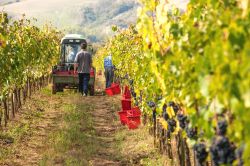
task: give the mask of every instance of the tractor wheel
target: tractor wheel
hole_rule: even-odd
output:
[[[63,92],[64,88],[61,84],[59,87],[58,85],[58,92]]]
[[[90,85],[89,88],[90,96],[94,96],[94,85]]]
[[[52,87],[52,94],[56,94],[57,92],[57,88],[56,84],[53,84]]]

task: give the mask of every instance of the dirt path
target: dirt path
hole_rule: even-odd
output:
[[[110,98],[106,97],[95,97],[91,98],[88,98],[86,101],[90,103],[96,103],[95,105],[95,109],[91,114],[93,118],[94,127],[97,144],[100,145],[97,150],[97,153],[92,156],[94,157],[90,160],[90,164],[98,166],[105,165],[119,165],[123,164],[119,161],[119,157],[118,155],[119,153],[115,147],[115,135],[117,131],[118,127],[116,124],[115,111],[115,104],[113,105],[111,104],[115,101]]]
[[[120,110],[120,96],[113,97],[103,96],[83,97],[70,91],[51,96],[50,88],[47,87],[35,95],[28,101],[15,119],[9,124],[7,129],[0,133],[0,165],[13,166],[31,166],[35,165],[46,166],[55,165],[62,166],[66,165],[81,166],[93,165],[94,166],[107,166],[112,165],[116,166],[131,165],[143,165],[144,159],[148,164],[148,160],[155,162],[153,158],[157,157],[154,148],[148,148],[149,145],[152,146],[153,141],[149,139],[145,142],[145,137],[149,135],[144,130],[130,131],[125,127],[121,126],[116,113]],[[14,139],[14,142],[8,141],[8,139]]]
[[[72,122],[65,122],[65,118],[71,118],[74,116],[78,116],[78,112],[86,112],[83,116],[88,117],[87,120],[80,117],[77,121],[79,124],[79,131],[74,132],[83,132],[90,137],[92,141],[86,150],[93,153],[87,154],[74,154],[74,150],[80,145],[75,145],[74,142],[70,142],[69,145],[62,153],[71,153],[72,157],[78,160],[83,160],[76,155],[82,155],[86,157],[85,161],[81,164],[98,165],[120,165],[121,163],[117,161],[116,156],[117,153],[114,149],[114,144],[115,132],[117,128],[115,124],[115,109],[118,109],[113,102],[114,99],[104,96],[96,96],[83,98],[77,94],[69,93],[59,94],[54,96],[50,95],[49,89],[45,89],[45,90],[37,94],[29,101],[25,105],[17,117],[11,123],[3,135],[7,135],[15,140],[13,144],[7,144],[3,142],[0,147],[6,151],[1,151],[1,165],[11,165],[9,166],[21,165],[72,165],[65,163],[67,160],[64,155],[49,155],[53,152],[57,152],[57,147],[50,146],[54,143],[54,145],[63,147],[65,143],[60,142],[57,133],[63,130],[67,130],[67,128]],[[83,139],[80,143],[84,144],[88,143],[89,139]],[[67,111],[73,111],[73,113],[67,117]],[[47,158],[48,154],[51,158]],[[70,129],[68,132],[72,132]],[[65,133],[66,136],[69,133]],[[59,143],[61,145],[55,145]]]
[[[56,130],[60,124],[55,122],[62,117],[62,113],[58,108],[62,100],[58,95],[55,98],[48,94],[47,88],[43,93],[38,93],[29,100],[25,104],[20,112],[18,113],[16,118],[11,121],[7,128],[0,135],[6,135],[9,137],[14,139],[14,144],[7,144],[3,141],[1,145],[1,157],[0,164],[3,165],[12,165],[10,166],[19,165],[38,165],[39,160],[41,160],[44,147],[48,134],[54,130]]]

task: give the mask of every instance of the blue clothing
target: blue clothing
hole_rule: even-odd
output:
[[[79,75],[79,92],[83,94],[88,95],[88,85],[90,78],[90,74],[88,73],[78,73]]]
[[[113,81],[114,74],[113,69],[112,67],[106,67],[105,70],[106,86],[106,88],[112,87],[111,86],[111,85]]]
[[[109,56],[107,56],[104,60],[104,68],[108,68],[113,66],[112,63],[112,58],[110,54]]]

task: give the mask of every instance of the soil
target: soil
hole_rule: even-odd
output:
[[[120,124],[117,113],[120,109],[120,96],[111,97],[103,95],[83,97],[72,91],[68,91],[54,95],[51,95],[50,87],[46,87],[42,91],[38,92],[30,99],[25,103],[22,109],[3,131],[0,135],[7,135],[8,137],[0,138],[0,165],[9,166],[50,165],[86,165],[101,166],[144,165],[141,160],[155,160],[156,154],[153,144],[153,139],[147,135],[142,128],[137,131],[130,131],[125,127]],[[141,132],[141,130],[144,132],[140,139],[136,134]],[[145,143],[145,136],[149,138]],[[9,137],[12,139],[7,139]]]

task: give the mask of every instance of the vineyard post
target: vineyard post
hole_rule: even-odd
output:
[[[28,81],[28,92],[29,96],[28,94],[29,98],[31,97],[31,92],[32,94],[31,89],[31,81],[29,77],[27,83]]]
[[[19,88],[17,89],[18,99],[18,108],[21,108],[22,105],[21,100],[21,89]]]
[[[42,78],[42,87],[45,87],[45,79],[46,79],[44,75]]]
[[[45,84],[46,80],[46,76],[43,76],[42,85],[42,87],[46,87],[45,86],[46,82]]]
[[[43,76],[39,78],[39,88],[40,90],[43,86]]]
[[[0,131],[2,128],[2,117],[3,113],[2,110],[3,112],[2,106],[2,102],[1,100],[0,107]]]
[[[6,97],[3,101],[4,107],[4,125],[6,128],[7,125],[7,121],[8,119],[7,115],[8,109]]]
[[[26,82],[22,90],[23,92],[23,104],[26,100],[27,92],[27,82]]]
[[[177,152],[177,156],[179,161],[179,165],[182,166],[186,165],[185,164],[185,161],[184,163],[185,159],[183,158],[183,154],[182,143],[180,130],[176,136],[175,135],[176,146]]]
[[[162,150],[164,155],[169,155],[167,153],[166,140],[166,135],[165,130],[166,129],[162,128]]]
[[[163,138],[163,127],[160,123],[160,131],[159,136],[160,134],[159,138],[160,148],[160,152],[163,153],[164,151]]]
[[[31,89],[32,93],[35,93],[35,80],[33,78],[31,84]],[[32,96],[32,95],[31,94],[31,96]]]
[[[160,141],[160,126],[159,119],[156,119],[156,132],[157,146],[156,144],[157,148],[161,149],[159,148],[161,148]],[[158,143],[158,141],[159,141],[159,142]]]
[[[13,119],[15,116],[15,111],[14,100],[14,96],[12,91],[11,96],[11,101],[12,115]]]
[[[190,152],[187,142],[186,138],[183,139],[183,140],[185,152],[185,160],[186,166],[191,166],[190,156]]]
[[[24,96],[25,98],[24,94],[25,96],[24,91],[24,87],[23,85],[20,89],[20,93],[21,97],[20,101],[24,104]]]
[[[38,89],[38,78],[36,78],[34,82],[34,91],[35,93]]]
[[[168,155],[170,159],[173,159],[173,156],[171,142],[171,138],[170,134],[167,133],[167,147]],[[167,132],[168,132],[168,131],[167,130]]]
[[[182,137],[182,133],[183,132],[179,131],[180,145],[181,143],[180,152],[181,152],[182,164],[185,166],[186,157],[189,157],[185,155],[185,151],[184,138]]]
[[[196,153],[194,149],[193,150],[193,154],[194,166],[197,166]]]
[[[40,86],[39,87],[40,82],[40,78],[37,78],[35,82],[37,82],[35,84],[36,90],[35,88],[36,91],[39,90]]]
[[[6,99],[7,103],[8,110],[7,108],[8,111],[7,112],[7,120],[11,119],[10,118],[10,102],[9,97],[10,99],[10,94],[8,94]]]
[[[19,109],[18,106],[18,98],[17,89],[15,89],[14,92],[14,98],[15,98],[14,102],[17,113]]]
[[[29,86],[28,81],[27,79],[25,86],[25,102],[28,96],[28,90]]]
[[[154,108],[153,113],[153,130],[154,142],[155,147],[156,145],[156,108]]]
[[[147,122],[147,118],[148,118],[146,113],[144,114],[143,115],[143,125],[146,126]]]

